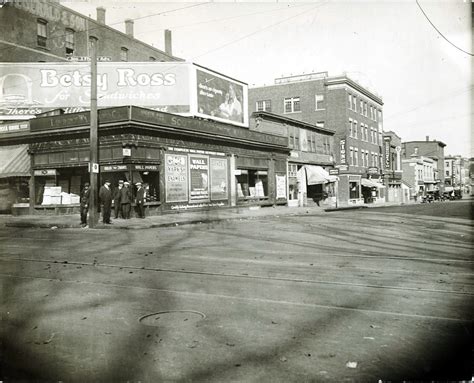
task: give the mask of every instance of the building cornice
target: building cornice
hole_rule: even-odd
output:
[[[286,124],[290,124],[320,132],[324,133],[328,133],[334,136],[335,131],[324,127],[297,120],[277,114],[269,112],[264,111],[252,112],[251,117],[256,118],[258,117],[279,122]]]
[[[350,87],[359,92],[373,101],[378,103],[381,106],[383,106],[383,100],[378,96],[368,90],[353,80],[345,76],[339,76],[335,77],[329,77],[325,79],[325,85],[328,87],[336,85],[345,85]]]

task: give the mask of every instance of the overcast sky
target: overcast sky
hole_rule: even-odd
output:
[[[471,122],[473,116],[472,99],[471,56],[451,45],[472,53],[471,3],[463,0],[435,1],[417,0],[433,24],[452,44],[446,41],[429,23],[415,1],[386,1],[250,2],[184,2],[87,0],[83,1],[61,1],[65,5],[95,19],[97,5],[106,7],[106,23],[124,32],[124,18],[134,18],[135,37],[164,51],[164,29],[171,29],[173,36],[173,54],[186,60],[205,66],[254,86],[273,83],[275,78],[284,75],[326,71],[332,76],[343,72],[381,96],[384,102],[384,130],[394,130],[404,141],[424,140],[425,136],[446,142],[445,154],[459,154],[472,157],[474,145]]]

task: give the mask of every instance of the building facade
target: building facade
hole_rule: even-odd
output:
[[[401,152],[401,138],[394,132],[388,131],[383,133],[383,162],[382,166],[384,178],[384,185],[387,187],[386,192],[386,202],[404,203],[409,202],[410,198],[409,192],[409,188],[402,182],[403,174]]]
[[[138,181],[147,185],[147,207],[149,215],[168,211],[177,211],[237,206],[261,206],[287,203],[286,174],[289,151],[287,138],[253,131],[232,125],[170,114],[133,106],[99,109],[99,179],[102,184],[107,178],[116,188],[119,180],[129,181],[133,186]],[[29,212],[35,213],[62,212],[70,213],[78,210],[77,197],[89,178],[90,149],[89,144],[90,113],[85,112],[43,117],[31,120],[27,130],[0,134],[0,150],[9,150],[17,145],[27,145],[31,168],[31,176],[29,180]]]
[[[436,172],[435,167],[435,160],[429,157],[419,156],[413,155],[411,158],[402,160],[403,178],[403,183],[409,187],[410,191],[410,197],[415,201],[419,201],[422,197],[426,196],[428,192],[433,192],[437,190],[437,182],[435,176]]]
[[[385,201],[385,187],[382,183],[383,145],[383,102],[381,98],[346,76],[329,77],[326,72],[275,79],[275,85],[249,89],[249,112],[267,111],[326,128],[335,132],[334,137],[335,146],[332,153],[336,166],[339,170],[338,197],[340,205],[357,205],[365,203],[379,203]]]
[[[126,34],[106,25],[106,9],[102,7],[97,7],[97,20],[92,19],[61,5],[57,2],[42,0],[30,1],[15,0],[7,2],[0,10],[0,62],[49,62],[66,61],[74,56],[89,57],[89,39],[94,38],[98,40],[98,55],[108,57],[112,61],[183,61],[172,55],[171,42],[171,31],[165,31],[165,50],[160,50],[134,38],[133,20],[124,19]]]
[[[288,148],[290,152],[288,160],[288,206],[301,206],[322,205],[330,207],[336,205],[336,186],[337,176],[330,174],[339,173],[334,167],[333,149],[334,143],[334,132],[324,127],[303,122],[284,116],[269,112],[260,111],[251,114],[249,130],[257,131],[288,138]]]
[[[402,143],[402,159],[409,159],[413,156],[417,157],[422,156],[432,158],[435,175],[434,175],[436,183],[435,188],[442,193],[444,191],[445,179],[445,161],[444,148],[446,144],[440,141],[434,140],[430,140],[428,135],[425,141],[411,141]]]

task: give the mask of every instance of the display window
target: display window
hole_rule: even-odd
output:
[[[359,199],[360,197],[360,191],[359,182],[356,182],[352,181],[350,182],[349,183],[349,198],[352,199]]]
[[[264,170],[238,169],[236,172],[237,191],[237,195],[239,199],[268,199],[268,171]]]

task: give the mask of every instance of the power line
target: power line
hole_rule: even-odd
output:
[[[418,0],[415,0],[419,8],[425,17],[431,25],[438,33],[443,39],[444,39],[451,45],[457,49],[471,56],[474,56],[474,54],[462,49],[453,43],[443,35],[440,31],[431,21],[419,3]]]

